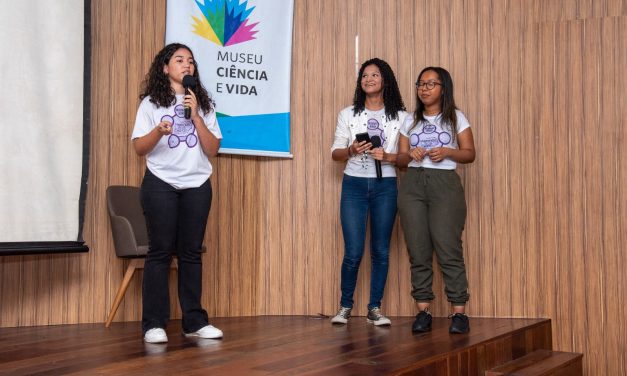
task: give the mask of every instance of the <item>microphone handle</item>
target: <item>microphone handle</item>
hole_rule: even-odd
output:
[[[190,107],[186,105],[184,107],[184,115],[185,119],[190,119],[191,117],[191,107]],[[185,89],[185,95],[188,95],[189,93],[189,91],[187,87]]]
[[[381,161],[377,160],[375,160],[375,164],[376,172],[377,179],[381,179],[382,177]]]

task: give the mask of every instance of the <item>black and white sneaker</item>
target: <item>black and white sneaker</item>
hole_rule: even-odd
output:
[[[372,323],[376,326],[383,326],[387,325],[387,326],[391,325],[391,320],[383,315],[379,307],[371,308],[368,312],[367,318],[367,322]]]
[[[351,315],[351,312],[352,308],[342,307],[340,307],[340,309],[336,315],[330,321],[334,324],[346,324],[348,320]]]

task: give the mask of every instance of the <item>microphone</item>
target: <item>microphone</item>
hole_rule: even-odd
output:
[[[377,148],[382,146],[381,143],[381,139],[379,136],[375,135],[376,136],[371,136],[371,141],[373,148]],[[382,177],[381,161],[375,159],[375,163],[376,173],[377,179],[381,179]]]
[[[185,75],[182,82],[183,86],[185,89],[185,95],[189,94],[189,88],[195,89],[196,83],[196,82],[193,76],[189,75]],[[187,104],[184,108],[184,115],[185,119],[190,119],[191,117],[191,109]]]

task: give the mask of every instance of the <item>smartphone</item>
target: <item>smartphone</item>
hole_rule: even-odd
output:
[[[356,134],[356,140],[361,143],[361,142],[365,141],[367,142],[371,142],[369,134],[366,132],[362,132],[364,133],[360,133]]]

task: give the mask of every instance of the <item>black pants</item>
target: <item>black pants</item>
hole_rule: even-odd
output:
[[[165,328],[170,315],[170,307],[168,277],[173,252],[178,256],[178,292],[182,315],[183,332],[193,332],[208,324],[208,314],[201,306],[202,272],[201,249],[212,198],[212,190],[209,178],[201,187],[178,190],[161,180],[147,169],[141,187],[141,199],[147,224],[149,243],[149,251],[146,258],[143,281],[143,298],[142,329],[144,333],[153,328]]]

